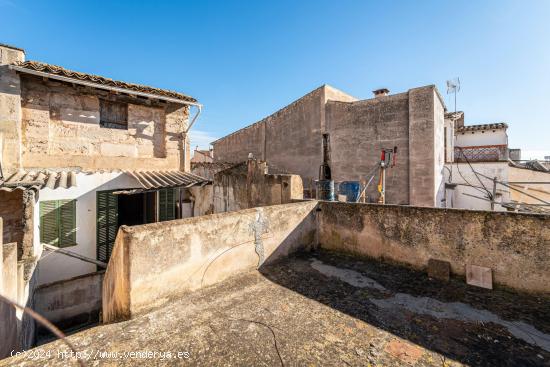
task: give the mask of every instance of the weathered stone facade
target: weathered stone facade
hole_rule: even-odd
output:
[[[184,106],[174,106],[160,103],[148,105],[133,98],[111,94],[107,91],[91,90],[55,81],[47,81],[31,76],[21,76],[22,133],[22,163],[24,167],[80,167],[84,169],[113,169],[117,168],[136,169],[183,169],[185,156],[181,151],[183,144],[182,130],[187,126],[188,108]],[[128,129],[105,128],[100,126],[100,98],[128,102]]]
[[[444,151],[444,103],[435,86],[429,86],[412,89],[404,93],[360,101],[329,86],[324,85],[268,117],[258,122],[214,142],[214,160],[221,162],[237,162],[245,160],[249,153],[266,161],[269,165],[302,176],[305,188],[313,187],[312,181],[318,179],[319,167],[322,162],[322,134],[328,133],[330,137],[331,165],[333,180],[340,181],[368,179],[367,175],[379,163],[381,148],[397,148],[397,165],[387,171],[386,184],[386,199],[387,203],[437,206],[441,188]],[[376,180],[367,193],[373,199],[377,198]]]
[[[0,45],[0,160],[6,175],[20,168],[78,168],[84,170],[117,169],[177,169],[189,171],[190,148],[188,138],[184,133],[188,125],[189,109],[188,105],[123,94],[18,72],[9,69],[9,65],[17,61],[24,61],[24,51]],[[127,129],[118,129],[100,126],[100,103],[101,99],[127,104]]]

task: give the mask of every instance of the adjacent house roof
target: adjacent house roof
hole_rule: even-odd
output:
[[[25,61],[23,62],[17,62],[11,65],[11,68],[20,72],[35,72],[47,74],[53,78],[58,77],[68,78],[77,82],[85,82],[94,84],[95,87],[111,87],[129,91],[137,92],[153,96],[164,97],[187,102],[196,103],[196,99],[186,95],[177,92],[136,84],[113,80],[105,77],[69,70],[59,66],[44,63],[36,61]]]
[[[122,190],[114,193],[117,194],[131,194],[141,192],[173,187],[189,187],[197,185],[204,185],[210,183],[211,181],[202,177],[188,172],[176,171],[124,171],[124,173],[134,178],[138,183],[140,187],[128,190]]]
[[[77,186],[76,180],[78,171],[70,170],[57,171],[45,170],[20,170],[7,178],[4,182],[0,181],[0,191],[26,190],[31,189],[40,190],[45,188],[54,189],[62,188],[67,189]],[[120,193],[128,194],[173,187],[190,187],[196,185],[202,185],[210,183],[210,180],[191,173],[172,170],[164,171],[123,171],[123,173],[130,176],[136,180],[136,187],[132,187],[127,189],[121,189]]]
[[[462,126],[455,128],[456,133],[457,132],[476,131],[488,130],[503,129],[507,129],[508,125],[506,123],[501,122],[501,123],[482,124],[474,125]]]
[[[76,173],[73,171],[65,171],[57,172],[46,170],[20,170],[9,177],[3,182],[0,181],[0,191],[7,191],[33,189],[39,190],[45,188],[55,189],[59,188],[63,188],[67,189],[76,186]]]

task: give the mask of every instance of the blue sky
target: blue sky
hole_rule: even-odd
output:
[[[208,142],[263,118],[320,85],[327,83],[360,98],[370,98],[372,89],[387,87],[393,92],[401,92],[418,85],[436,84],[447,100],[448,108],[454,108],[450,96],[445,94],[445,80],[459,75],[463,88],[458,97],[458,109],[466,111],[466,124],[504,121],[509,123],[509,146],[523,148],[525,158],[550,154],[550,1],[297,1],[165,1],[40,1],[0,0],[0,42],[12,44],[26,49],[28,58],[117,79],[181,91],[198,98],[206,107],[194,128],[193,143],[205,147]]]

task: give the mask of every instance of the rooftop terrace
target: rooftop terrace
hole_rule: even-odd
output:
[[[186,362],[195,365],[319,365],[450,366],[461,365],[506,366],[541,366],[550,364],[550,319],[547,308],[550,299],[512,292],[505,289],[487,290],[466,286],[461,278],[454,278],[444,283],[430,279],[422,272],[381,262],[324,251],[300,253],[267,266],[232,277],[220,283],[191,292],[172,300],[162,308],[158,308],[127,321],[95,327],[69,337],[78,352],[93,354],[87,364],[114,362],[106,357],[93,356],[97,352],[129,352],[133,351],[172,352],[172,359],[145,361],[137,357],[116,360],[117,365],[131,365],[141,361],[157,365],[182,363],[175,357],[177,352],[189,352]],[[58,357],[58,351],[69,351],[61,341],[40,346],[40,351],[53,351],[47,365],[66,365],[69,360]],[[21,357],[0,361],[0,366],[15,365],[45,365],[46,359],[32,361]]]

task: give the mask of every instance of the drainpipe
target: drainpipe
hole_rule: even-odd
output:
[[[202,105],[200,104],[194,104],[195,107],[197,107],[197,111],[191,122],[188,127],[184,132],[184,134],[187,134],[201,113],[202,111]]]

